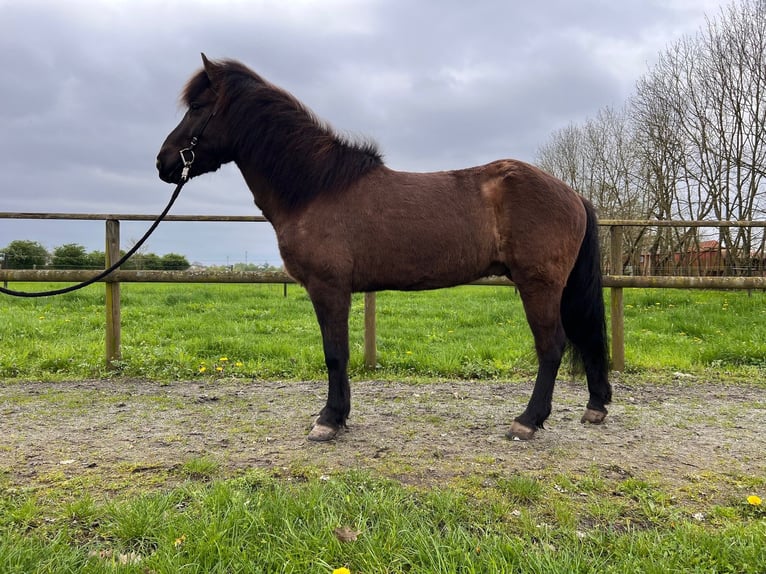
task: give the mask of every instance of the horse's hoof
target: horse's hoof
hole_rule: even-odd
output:
[[[511,426],[510,430],[506,433],[506,437],[512,440],[528,440],[532,439],[536,431],[536,428],[531,428],[518,422],[519,421],[514,421]]]
[[[602,424],[607,414],[607,410],[595,410],[587,407],[581,419],[581,423]]]
[[[308,440],[318,442],[326,442],[335,438],[339,429],[317,422],[313,426],[307,437]]]

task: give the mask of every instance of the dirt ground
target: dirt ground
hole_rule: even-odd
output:
[[[579,423],[587,395],[583,384],[558,381],[548,428],[526,443],[503,437],[513,417],[522,411],[531,392],[531,383],[475,382],[412,383],[369,381],[352,381],[352,412],[348,430],[328,444],[311,443],[305,439],[312,416],[323,404],[327,385],[319,382],[201,381],[163,383],[147,380],[97,380],[53,383],[19,382],[0,384],[0,470],[10,484],[33,486],[52,479],[106,476],[127,471],[138,481],[152,473],[170,476],[186,462],[203,456],[219,462],[219,475],[228,476],[252,467],[289,471],[306,467],[325,474],[349,468],[361,468],[413,484],[446,484],[457,477],[506,475],[511,473],[590,472],[595,467],[603,475],[653,477],[678,488],[706,477],[766,476],[766,438],[762,430],[766,419],[766,387],[696,380],[685,376],[667,383],[615,381],[615,400],[605,424],[596,427]]]

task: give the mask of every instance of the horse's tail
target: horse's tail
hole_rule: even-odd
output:
[[[587,374],[592,401],[594,388],[605,405],[611,400],[611,389],[608,382],[609,356],[600,262],[600,250],[597,215],[593,206],[587,199],[582,198],[587,216],[587,228],[574,267],[569,276],[563,293],[561,305],[561,318],[567,338],[577,358],[581,360]]]

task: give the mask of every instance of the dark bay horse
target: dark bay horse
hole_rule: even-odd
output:
[[[596,214],[591,204],[559,180],[526,163],[504,159],[479,167],[433,173],[403,173],[387,168],[374,144],[354,142],[335,133],[289,93],[275,86],[237,61],[210,61],[203,55],[203,68],[188,81],[181,98],[188,111],[163,144],[156,162],[162,180],[173,183],[218,169],[223,163],[235,162],[252,192],[256,204],[275,229],[285,268],[309,293],[320,327],[329,381],[328,399],[308,436],[309,440],[330,441],[345,424],[350,411],[348,320],[352,292],[434,289],[462,284],[490,275],[507,275],[517,286],[534,339],[539,365],[533,392],[525,411],[513,421],[507,436],[529,440],[551,413],[554,384],[567,340],[583,362],[590,395],[582,422],[602,423],[611,396]]]

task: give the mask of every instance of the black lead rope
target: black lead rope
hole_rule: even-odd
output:
[[[184,184],[188,181],[190,169],[195,159],[194,149],[208,124],[216,114],[215,108],[202,125],[197,134],[191,138],[189,147],[183,149],[179,152],[183,165],[180,179],[166,207],[155,220],[141,239],[123,256],[115,263],[94,277],[75,285],[59,289],[37,292],[22,292],[0,287],[0,293],[12,296],[29,298],[53,296],[68,293],[85,287],[103,279],[120,267],[134,254],[138,251],[168,213],[178,196]]]
[[[113,272],[126,262],[130,257],[138,251],[168,213],[178,196],[187,179],[182,179],[177,185],[166,207],[163,211],[154,221],[142,238],[123,256],[115,263],[97,275],[87,280],[77,284],[63,288],[53,290],[37,292],[28,292],[18,291],[0,287],[0,293],[12,296],[30,298],[54,296],[76,291],[103,279]]]

